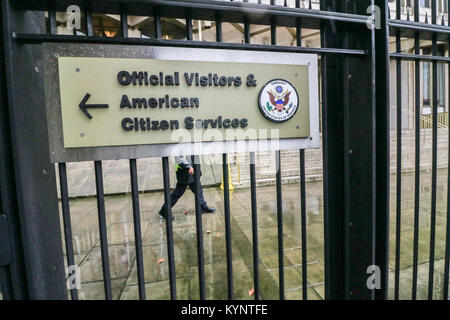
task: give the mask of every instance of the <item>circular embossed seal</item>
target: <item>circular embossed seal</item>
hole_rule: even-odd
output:
[[[279,123],[287,121],[294,116],[298,108],[299,100],[298,93],[291,83],[282,79],[273,79],[265,84],[261,89],[258,98],[259,108],[261,112],[268,120]]]

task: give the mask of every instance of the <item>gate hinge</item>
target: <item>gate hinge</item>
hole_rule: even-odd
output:
[[[10,264],[11,262],[12,256],[11,245],[11,241],[7,216],[4,214],[0,213],[0,266],[6,266]]]

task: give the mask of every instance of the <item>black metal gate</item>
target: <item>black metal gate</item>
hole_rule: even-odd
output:
[[[325,271],[325,298],[330,299],[386,299],[388,290],[390,121],[389,106],[389,59],[406,60],[431,61],[435,70],[437,63],[448,63],[449,58],[437,55],[437,41],[448,41],[450,27],[437,24],[437,0],[432,1],[432,25],[417,21],[400,21],[401,1],[397,1],[397,18],[389,19],[388,0],[320,0],[320,11],[311,7],[319,1],[271,1],[266,4],[256,1],[163,0],[53,1],[4,0],[1,7],[0,96],[0,173],[1,177],[0,236],[0,277],[4,299],[67,299],[64,263],[59,223],[55,173],[49,159],[42,70],[43,60],[40,44],[44,42],[171,46],[306,53],[318,53],[321,58],[321,85],[324,199]],[[112,299],[104,202],[102,160],[94,163],[105,298]],[[139,295],[141,299],[145,299],[136,158],[129,160],[130,167]],[[283,224],[281,164],[280,150],[275,154],[278,162],[276,177],[278,240],[279,298],[285,299],[284,276]],[[56,11],[64,11],[73,3],[83,10],[85,35],[56,35]],[[233,299],[233,274],[227,157],[223,154],[224,206],[228,284],[228,298]],[[66,167],[66,163],[59,163],[59,171],[62,208],[68,266],[74,264]],[[257,206],[255,164],[250,162],[255,300],[259,298]],[[111,38],[94,36],[92,18],[95,13],[119,14],[121,18],[121,35]],[[153,16],[155,35],[151,38],[128,38],[127,15]],[[300,184],[302,251],[302,261],[306,261],[307,247],[305,180],[305,151],[300,149]],[[203,267],[203,243],[202,220],[199,204],[196,197],[196,225],[200,298],[205,299],[205,275]],[[165,17],[186,19],[186,40],[162,39],[161,19]],[[191,19],[216,21],[216,42],[193,41]],[[243,23],[245,43],[222,43],[222,26],[224,22]],[[177,297],[171,220],[167,219],[170,295],[173,300]],[[399,45],[396,53],[389,53],[389,34],[398,37],[413,37],[416,42],[416,54],[403,54]],[[271,32],[271,45],[250,44],[250,24],[269,25]],[[295,28],[298,46],[278,46],[277,27]],[[320,30],[321,46],[316,48],[301,46],[303,28]],[[381,287],[375,290],[367,286],[368,266],[380,266]],[[168,158],[162,158],[165,202],[169,200],[170,191]],[[420,55],[418,48],[421,38],[433,40],[432,56]],[[448,297],[449,223],[447,218],[446,266],[444,298]],[[302,263],[303,299],[307,299],[307,263]],[[433,139],[433,191],[436,186],[436,138]],[[400,239],[401,206],[397,204],[397,239]],[[433,137],[437,136],[436,102],[433,106]],[[401,141],[401,111],[397,116],[398,141]],[[435,223],[435,191],[432,200],[432,227]],[[397,176],[397,195],[400,199],[401,175]],[[418,165],[416,167],[416,195],[419,187]],[[399,278],[397,274],[394,282],[397,298]],[[71,299],[77,299],[77,289],[70,291]],[[433,285],[432,264],[430,264],[430,289]],[[397,240],[397,258],[399,262],[400,246]],[[49,26],[45,25],[45,11],[48,15]],[[416,165],[420,150],[416,147]],[[413,2],[418,11],[419,4],[417,0]],[[430,262],[435,258],[430,250]],[[402,164],[398,159],[398,173]],[[419,211],[417,197],[415,211]],[[396,146],[401,154],[401,143]],[[416,129],[416,139],[421,132]],[[368,16],[374,12],[374,20]],[[432,242],[435,235],[432,228]]]

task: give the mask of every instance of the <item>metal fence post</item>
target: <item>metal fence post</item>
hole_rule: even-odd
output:
[[[14,257],[12,266],[17,270],[23,270],[21,280],[18,272],[11,279],[13,288],[21,282],[25,286],[21,292],[10,298],[35,299],[67,299],[65,280],[55,175],[55,169],[49,159],[48,136],[42,75],[43,66],[40,48],[28,45],[20,45],[12,41],[12,32],[27,32],[39,30],[45,33],[45,18],[43,12],[25,11],[14,8],[11,1],[6,0],[1,3],[3,41],[2,46],[4,57],[5,74],[7,106],[2,106],[8,114],[7,124],[9,128],[8,136],[11,155],[9,164],[13,170],[10,183],[2,192],[2,201],[6,190],[10,193],[9,200],[15,198],[15,203],[5,208],[6,215],[12,218],[14,239]],[[6,130],[2,122],[2,132]]]
[[[375,144],[376,140],[375,121],[375,47],[374,30],[363,26],[349,34],[342,26],[327,21],[321,31],[322,47],[339,47],[358,46],[366,51],[367,55],[356,58],[348,56],[340,57],[326,55],[322,62],[323,82],[323,145],[324,155],[325,249],[326,262],[325,273],[327,299],[374,299],[374,292],[365,285],[369,276],[366,272],[369,266],[375,264],[375,221],[376,167]],[[367,10],[374,1],[366,0],[339,2],[330,0],[321,2],[322,9],[326,10],[367,14]]]
[[[5,300],[16,299],[27,299],[26,280],[24,268],[23,253],[21,249],[21,244],[19,223],[17,214],[17,202],[14,187],[13,163],[11,155],[11,143],[8,118],[6,86],[6,80],[4,76],[0,76],[0,182],[0,217],[3,217],[3,224],[1,232],[4,233],[7,229],[9,234],[0,236],[0,285],[3,296]],[[3,40],[3,26],[0,22],[0,74],[5,75],[5,65]],[[2,9],[0,6],[0,15]]]

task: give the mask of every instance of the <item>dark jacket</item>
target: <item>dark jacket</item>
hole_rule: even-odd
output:
[[[189,171],[189,168],[193,167],[192,162],[192,157],[190,156],[175,156],[175,161],[176,165],[175,166],[177,182],[181,184],[189,184],[194,183],[194,175],[189,174],[188,169]],[[200,171],[200,177],[202,174],[200,169]]]

